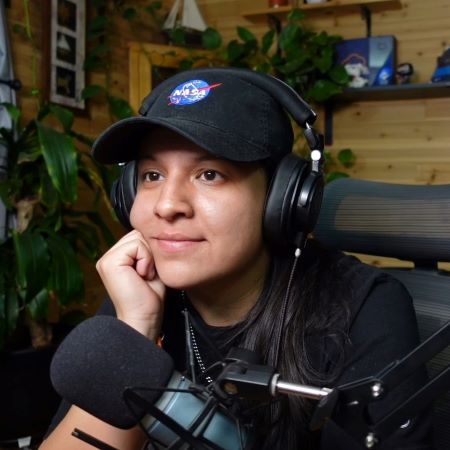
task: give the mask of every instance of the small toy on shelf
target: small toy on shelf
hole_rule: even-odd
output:
[[[410,63],[402,63],[397,66],[396,73],[396,78],[397,84],[408,84],[411,82],[411,78],[414,73],[414,68],[412,64]]]
[[[434,82],[439,82],[450,81],[450,47],[447,47],[441,56],[437,58],[437,66],[432,76],[431,81]]]

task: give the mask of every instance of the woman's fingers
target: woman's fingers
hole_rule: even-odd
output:
[[[153,257],[149,246],[141,234],[134,229],[117,242],[114,246],[109,249],[97,263],[97,270],[104,272],[106,276],[108,271],[117,269],[121,267],[129,267],[134,269],[140,277],[151,281],[155,275],[155,269]]]
[[[126,235],[107,251],[97,263],[97,270],[110,297],[114,304],[118,318],[126,322],[142,333],[148,336],[156,336],[159,331],[162,316],[165,293],[165,287],[157,275],[153,258],[150,247],[141,234],[135,230]]]

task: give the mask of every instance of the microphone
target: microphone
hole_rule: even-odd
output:
[[[196,385],[176,371],[170,356],[144,336],[120,320],[109,316],[96,316],[86,320],[73,329],[60,345],[53,358],[50,369],[50,377],[55,390],[66,400],[107,423],[118,428],[127,429],[140,423],[149,438],[168,448],[178,439],[195,444],[195,448],[236,450],[245,446],[246,436],[227,411],[206,388]]]
[[[258,364],[247,349],[233,349],[223,363],[223,368],[216,381],[206,388],[196,385],[174,370],[172,358],[144,336],[118,319],[107,316],[95,316],[81,323],[63,341],[54,356],[50,370],[51,379],[56,391],[68,401],[111,425],[121,428],[130,428],[139,423],[152,441],[160,444],[165,448],[194,448],[198,450],[220,449],[231,450],[243,449],[251,438],[240,426],[239,421],[227,410],[231,400],[240,398],[266,400],[281,394],[306,397],[319,400],[310,424],[311,429],[320,428],[326,420],[332,420],[361,443],[383,440],[410,417],[412,411],[418,412],[447,390],[450,383],[450,365],[402,403],[395,405],[381,420],[373,421],[367,409],[369,404],[379,399],[437,353],[448,345],[450,334],[450,321],[402,359],[391,363],[377,374],[330,389],[292,383],[281,380],[274,368]],[[180,440],[190,446],[180,446]]]

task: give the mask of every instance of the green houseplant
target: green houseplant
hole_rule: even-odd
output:
[[[237,37],[224,44],[222,37],[218,31],[210,28],[204,31],[202,37],[203,48],[210,51],[206,53],[188,49],[189,57],[180,62],[179,70],[185,70],[193,67],[212,66],[227,66],[247,68],[274,75],[286,82],[307,101],[314,105],[322,105],[334,96],[342,92],[349,82],[349,77],[344,67],[335,62],[335,46],[342,38],[336,35],[331,35],[324,31],[317,32],[309,28],[305,23],[305,12],[295,8],[287,16],[283,24],[273,16],[270,16],[269,29],[259,38],[247,28],[237,26]],[[354,165],[356,157],[350,148],[338,150],[335,155],[327,150],[325,170],[327,182],[348,175],[345,171]],[[295,150],[300,153],[307,153],[307,147],[301,133],[296,133]],[[173,44],[184,45],[183,30],[179,29]]]
[[[41,50],[32,37],[30,2],[24,1],[25,23],[12,26],[16,37],[33,49],[31,62],[32,86],[25,94],[35,99],[38,111],[31,119],[23,120],[20,108],[5,104],[0,106],[0,114],[9,115],[11,124],[0,130],[0,145],[6,147],[8,155],[7,166],[2,168],[0,183],[0,199],[8,211],[8,222],[5,234],[1,223],[0,246],[0,396],[2,403],[0,410],[0,447],[19,447],[18,438],[29,436],[32,444],[39,443],[60,401],[50,382],[49,366],[58,342],[73,325],[85,317],[83,271],[94,266],[85,259],[96,260],[100,251],[115,240],[106,223],[110,217],[109,204],[106,193],[112,177],[117,176],[114,169],[108,170],[96,165],[87,151],[93,142],[75,131],[73,112],[55,105],[43,104],[41,80],[43,75],[38,72],[37,56]],[[128,103],[112,95],[108,83],[102,92],[102,101],[106,100],[112,118],[131,114]],[[30,118],[32,113],[28,110],[25,117]]]
[[[3,105],[11,117],[11,128],[0,128],[0,143],[8,149],[7,177],[0,181],[0,197],[13,219],[11,230],[0,243],[0,350],[6,348],[23,347],[29,336],[33,347],[41,347],[50,344],[52,335],[48,320],[50,303],[54,303],[63,311],[73,304],[82,300],[84,285],[79,255],[92,259],[97,257],[103,241],[112,242],[113,238],[98,209],[100,201],[107,204],[104,187],[106,176],[93,162],[87,152],[77,150],[76,143],[89,144],[89,140],[72,130],[73,112],[55,105],[42,107],[35,118],[22,126],[20,109],[11,105]],[[82,183],[92,194],[92,206],[81,210],[76,203]]]
[[[348,85],[349,77],[343,66],[336,63],[334,58],[335,46],[342,38],[336,35],[331,35],[324,31],[318,32],[311,29],[305,24],[305,13],[298,9],[294,9],[287,16],[283,26],[275,17],[271,18],[269,28],[259,40],[247,27],[237,27],[237,37],[224,44],[221,36],[216,30],[209,28],[203,34],[203,47],[211,52],[207,56],[191,51],[191,58],[181,61],[180,69],[186,69],[193,65],[230,66],[249,68],[262,72],[275,75],[287,83],[303,96],[305,100],[320,103],[341,92]],[[176,44],[183,45],[182,34]]]
[[[42,106],[35,117],[23,125],[19,108],[6,104],[2,106],[2,113],[9,113],[12,126],[0,129],[0,144],[8,149],[6,176],[0,182],[0,197],[9,212],[10,223],[6,236],[0,238],[0,396],[2,403],[0,414],[0,446],[13,444],[19,437],[30,436],[33,442],[40,441],[60,401],[50,384],[49,365],[58,342],[75,323],[83,318],[83,309],[76,311],[73,306],[84,300],[84,284],[80,261],[82,257],[95,259],[102,247],[102,242],[110,244],[113,238],[102,216],[100,204],[108,204],[103,186],[107,183],[109,174],[95,165],[89,154],[79,147],[91,143],[72,129],[73,112],[55,105]],[[83,188],[85,192],[82,208],[76,201]],[[86,206],[90,197],[93,203]],[[58,314],[51,314],[56,309]]]

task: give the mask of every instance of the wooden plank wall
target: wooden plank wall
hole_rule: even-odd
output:
[[[437,99],[372,102],[358,102],[337,110],[334,116],[334,145],[330,148],[333,152],[348,146],[357,154],[357,164],[351,171],[351,176],[368,179],[422,184],[450,182],[450,98]],[[398,42],[398,62],[412,62],[417,72],[415,81],[428,82],[435,67],[436,59],[450,43],[450,3],[446,0],[401,0],[401,8],[377,11],[373,15],[373,35],[395,34]],[[42,5],[46,0],[30,2],[30,20],[35,46],[13,30],[14,26],[24,24],[24,2],[14,0],[6,10],[16,75],[22,82],[24,87],[19,95],[19,102],[23,107],[25,117],[33,117],[36,111],[36,101],[28,94],[33,86],[43,86],[41,64],[48,64],[42,50],[42,39],[49,25],[48,19],[42,18]],[[221,32],[225,41],[236,38],[236,25],[248,27],[260,36],[267,30],[266,18],[262,17],[258,20],[247,20],[239,12],[248,5],[265,7],[269,0],[196,0],[208,24]],[[113,55],[111,67],[108,74],[112,93],[127,98],[129,93],[128,60],[128,41],[137,40],[162,43],[146,26],[130,26],[126,21],[116,20],[116,31],[112,37]],[[339,34],[346,38],[365,37],[365,26],[358,11],[351,13],[315,14],[308,19],[308,24],[313,28]],[[79,132],[92,137],[96,136],[112,121],[102,103],[90,102],[86,112],[76,116],[75,127]],[[93,309],[105,296],[93,266],[86,263],[87,297]],[[93,73],[87,82],[103,84],[105,73]],[[32,70],[33,63],[37,65],[37,79],[33,81]],[[173,4],[173,0],[164,0],[164,9],[168,9]],[[111,221],[111,227],[120,235],[121,229]]]
[[[435,99],[371,102],[356,102],[338,109],[334,115],[334,141],[331,150],[335,151],[348,146],[357,154],[357,164],[351,171],[352,176],[369,179],[417,183],[445,183],[450,181],[450,125],[450,98]],[[412,62],[416,70],[415,82],[428,82],[436,64],[436,59],[450,43],[450,3],[446,0],[401,0],[401,8],[382,10],[374,13],[372,23],[373,35],[396,34],[398,46],[398,62]],[[32,87],[30,64],[35,53],[37,65],[41,64],[40,42],[42,31],[41,2],[30,2],[32,27],[37,49],[33,49],[26,40],[16,33],[11,33],[15,70],[25,87],[19,97],[26,113],[34,114],[35,101],[26,94]],[[236,38],[236,25],[246,26],[260,36],[267,28],[266,19],[249,20],[240,15],[241,9],[246,8],[246,3],[238,0],[197,0],[208,24],[220,30],[225,41]],[[148,38],[148,32],[134,29],[125,22],[118,21],[118,32],[112,37],[114,52],[110,73],[112,92],[119,96],[128,97],[128,41],[135,40],[137,32],[141,38]],[[358,11],[350,13],[313,14],[307,22],[313,28],[339,34],[346,38],[362,37],[365,33],[365,25]],[[77,118],[76,125],[79,131],[94,137],[112,121],[103,105],[91,101],[88,114]],[[23,2],[12,2],[12,6],[6,10],[11,25],[24,23]],[[102,83],[105,74],[98,73],[90,75],[90,83]],[[251,0],[249,5],[265,7],[267,0]],[[166,0],[165,7],[170,7],[171,1]]]
[[[413,184],[450,183],[450,91],[449,97],[437,99],[357,102],[338,108],[333,116],[334,139],[330,150],[337,151],[342,148],[351,147],[357,156],[357,164],[350,172],[353,177]],[[436,59],[450,43],[450,2],[446,0],[402,0],[400,8],[382,9],[378,6],[372,17],[372,35],[395,35],[397,39],[397,62],[412,62],[416,71],[414,82],[428,82],[436,66]],[[249,0],[245,2],[234,0],[197,0],[212,27],[216,27],[229,39],[236,38],[236,24],[250,28],[259,36],[267,30],[266,17],[249,20],[240,16],[240,7],[246,10],[266,7],[268,0]],[[317,13],[309,14],[307,22],[314,29],[340,35],[347,39],[365,36],[366,27],[358,10],[350,12]]]

